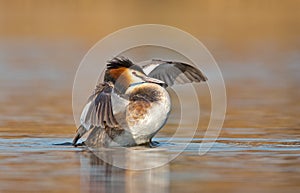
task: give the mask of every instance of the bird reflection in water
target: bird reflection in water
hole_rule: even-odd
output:
[[[152,192],[169,192],[169,173],[168,156],[164,150],[156,150],[160,148],[152,148],[136,147],[134,148],[127,148],[100,150],[86,151],[80,152],[81,176],[81,192]]]

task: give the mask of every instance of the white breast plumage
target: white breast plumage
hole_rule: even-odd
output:
[[[125,93],[132,96],[133,94],[139,95],[139,90],[144,90],[151,93],[151,90],[155,91],[155,94],[152,93],[152,95],[155,100],[151,98],[150,99],[145,96],[145,100],[131,100],[126,109],[126,115],[127,128],[130,132],[138,145],[152,138],[162,127],[165,123],[168,117],[169,113],[171,109],[171,104],[169,95],[167,91],[162,87],[156,84],[148,83],[143,83],[145,84],[138,85],[128,89]],[[138,97],[143,97],[142,95]]]

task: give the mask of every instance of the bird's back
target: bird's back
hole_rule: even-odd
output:
[[[117,120],[122,128],[130,133],[136,144],[141,144],[146,143],[162,128],[166,121],[168,117],[171,108],[171,104],[169,95],[167,91],[162,87],[156,84],[150,83],[142,83],[128,88],[125,94],[128,96],[128,102],[123,108],[123,112],[114,112]],[[116,100],[113,104],[119,104]],[[117,109],[116,106],[112,108]],[[122,140],[120,136],[120,140]]]

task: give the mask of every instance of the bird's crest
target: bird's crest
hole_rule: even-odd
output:
[[[109,70],[112,69],[116,69],[122,67],[129,68],[134,65],[130,60],[124,57],[116,57],[112,59],[113,60],[108,61],[107,65],[107,69]]]

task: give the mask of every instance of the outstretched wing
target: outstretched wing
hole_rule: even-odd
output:
[[[169,86],[171,86],[175,84],[180,84],[205,81],[207,80],[206,76],[198,69],[188,64],[180,62],[166,61],[153,59],[149,64],[146,64],[142,66],[145,73],[147,75],[154,78],[159,79],[163,81]]]
[[[80,118],[81,120],[81,124],[85,126],[87,129],[91,126],[102,127],[108,126],[109,127],[114,127],[118,126],[118,123],[115,118],[113,114],[112,104],[111,99],[113,87],[111,84],[107,83],[103,83],[98,85],[93,95],[89,98],[88,102],[84,108]]]
[[[113,87],[111,84],[107,83],[98,84],[93,94],[89,97],[88,101],[83,110],[80,118],[81,124],[81,125],[78,129],[76,135],[73,140],[73,145],[76,145],[77,141],[90,129],[95,127],[99,127],[103,128],[108,127],[113,128],[118,126],[118,123],[115,118],[113,114],[112,104],[111,99]]]

